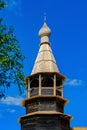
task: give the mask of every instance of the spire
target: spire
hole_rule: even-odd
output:
[[[44,13],[44,22],[46,22],[46,13]]]
[[[50,73],[53,72],[51,73],[56,72],[58,73],[59,71],[57,67],[57,65],[54,57],[50,46],[49,39],[51,32],[50,28],[49,28],[46,23],[45,21],[42,27],[39,32],[39,36],[41,40],[40,43],[40,47],[36,60],[31,74],[42,73],[40,72],[45,73],[46,72]]]

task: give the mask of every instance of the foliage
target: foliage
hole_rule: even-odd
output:
[[[24,84],[24,74],[22,68],[23,70],[23,63],[24,57],[21,52],[20,48],[18,44],[18,42],[14,34],[14,30],[12,26],[9,28],[6,27],[6,25],[3,25],[3,21],[4,20],[0,19],[0,97],[4,96],[5,91],[9,86],[10,88],[11,84],[15,83],[17,84],[20,91],[20,93],[22,89],[21,89]],[[0,1],[0,9],[5,8],[3,7],[7,4],[1,0]]]
[[[0,0],[0,10],[4,8],[6,6],[6,2],[5,2],[2,0]]]

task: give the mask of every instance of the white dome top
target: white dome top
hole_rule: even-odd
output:
[[[39,32],[39,37],[48,36],[49,37],[51,33],[51,31],[49,27],[47,25],[45,21],[42,27]]]

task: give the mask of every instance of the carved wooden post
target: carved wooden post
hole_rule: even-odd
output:
[[[27,94],[27,98],[31,97],[30,96],[30,78],[28,78],[28,83]]]
[[[54,74],[54,96],[56,96],[56,74]]]
[[[39,97],[41,94],[41,74],[39,74]]]

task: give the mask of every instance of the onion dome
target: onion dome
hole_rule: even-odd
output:
[[[47,25],[45,21],[42,27],[39,32],[39,37],[48,36],[49,37],[51,33],[51,31],[49,27]]]

